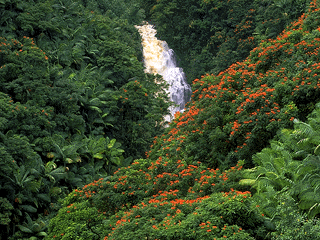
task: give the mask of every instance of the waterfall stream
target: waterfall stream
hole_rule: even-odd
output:
[[[154,26],[147,23],[142,26],[135,26],[138,30],[141,36],[142,40],[144,62],[145,68],[145,72],[148,73],[158,74],[162,76],[165,81],[169,84],[168,92],[171,100],[179,106],[175,107],[175,106],[169,108],[171,114],[169,116],[165,116],[165,120],[170,122],[177,111],[182,112],[184,111],[185,104],[190,100],[191,94],[191,89],[190,85],[186,82],[186,78],[182,68],[177,67],[174,51],[169,48],[168,44],[164,41],[159,40],[155,37],[156,33]]]

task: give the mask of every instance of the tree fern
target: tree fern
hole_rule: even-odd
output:
[[[309,218],[313,218],[320,213],[320,158],[318,155],[320,152],[320,105],[317,103],[316,108],[310,116],[307,123],[296,120],[294,122],[294,130],[283,130],[278,135],[279,141],[272,141],[269,148],[265,148],[261,152],[254,155],[252,160],[258,165],[253,171],[247,172],[246,179],[242,179],[242,184],[248,183],[258,191],[255,195],[258,199],[263,196],[275,203],[277,194],[284,193],[296,201],[298,207],[302,210],[307,213]],[[267,201],[262,205],[265,210],[271,214],[269,203]]]
[[[311,154],[312,153],[318,155],[320,152],[319,153],[320,141],[320,133],[319,129],[320,123],[320,108],[319,110],[320,105],[318,103],[315,110],[310,115],[308,119],[308,123],[302,122],[298,120],[294,121],[295,125],[295,129],[292,133],[292,137],[296,140],[297,140],[297,145],[299,146],[300,150],[305,151]]]
[[[260,163],[258,167],[256,172],[258,181],[261,178],[263,182],[267,182],[277,189],[280,190],[285,187],[290,187],[294,183],[296,176],[295,172],[296,168],[300,163],[296,161],[293,161],[290,153],[282,148],[281,145],[276,142],[272,142],[271,148],[265,148],[259,153],[253,156],[253,160],[257,163]]]
[[[308,210],[308,216],[311,218],[315,217],[316,215],[320,213],[320,206],[319,208],[320,200],[320,164],[319,157],[310,155],[303,161],[303,163],[298,169],[297,173],[299,174],[298,179],[301,179],[298,183],[294,188],[294,193],[293,191],[294,196],[299,200],[299,207],[304,210]]]

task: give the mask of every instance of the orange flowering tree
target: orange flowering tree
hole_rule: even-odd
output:
[[[307,12],[289,26],[276,38],[262,41],[259,46],[251,51],[249,57],[242,62],[238,62],[216,75],[205,75],[193,81],[193,93],[191,102],[187,104],[186,109],[183,113],[176,113],[175,118],[164,134],[156,136],[150,150],[146,152],[147,159],[136,160],[129,166],[120,168],[110,177],[102,178],[73,191],[64,200],[58,214],[51,221],[47,239],[65,239],[84,236],[88,239],[174,239],[197,239],[201,238],[222,239],[267,239],[278,234],[271,219],[271,215],[265,216],[265,212],[251,196],[250,187],[238,181],[243,177],[243,166],[255,166],[250,157],[255,153],[261,151],[282,127],[292,128],[294,118],[304,120],[319,100],[319,82],[317,70],[319,60],[317,56],[319,31],[316,17],[320,9],[314,0]],[[140,82],[132,82],[128,87],[120,89],[122,107],[130,106],[128,90],[136,90],[142,100],[145,93],[139,90]]]
[[[233,64],[227,69],[216,75],[205,75],[193,81],[193,93],[191,101],[186,106],[185,112],[178,114],[165,133],[156,139],[147,155],[151,159],[156,159],[159,153],[172,157],[185,159],[189,163],[196,161],[206,162],[211,167],[229,167],[235,164],[239,159],[245,159],[247,166],[253,166],[251,159],[252,154],[259,151],[266,146],[280,128],[292,128],[292,122],[294,118],[305,120],[306,116],[313,110],[315,103],[319,101],[320,81],[318,77],[319,69],[318,59],[320,29],[317,18],[319,9],[316,2],[312,2],[308,11],[284,30],[277,38],[262,41],[259,46],[253,49],[246,60]]]
[[[214,0],[190,0],[182,4],[178,1],[174,0],[160,0],[156,1],[143,1],[152,21],[157,27],[159,38],[168,42],[169,46],[174,49],[181,61],[181,65],[185,72],[189,83],[203,74],[208,73],[218,74],[232,64],[245,59],[249,54],[250,50],[257,46],[261,40],[265,39],[276,38],[279,33],[291,22],[299,17],[304,12],[309,1],[303,0],[292,0],[278,1],[274,0],[266,1],[230,0],[226,1]]]
[[[265,226],[267,220],[263,218],[258,208],[250,201],[251,193],[237,183],[242,175],[242,162],[226,171],[208,168],[199,162],[189,165],[183,160],[173,161],[166,157],[160,157],[156,162],[147,162],[143,159],[137,160],[128,167],[119,169],[113,176],[106,179],[100,179],[79,189],[74,190],[68,197],[64,199],[63,206],[56,217],[50,222],[48,239],[66,239],[84,234],[90,239],[94,239],[98,236],[107,239],[121,239],[129,236],[133,239],[149,238],[154,239],[164,238],[195,239],[200,235],[206,237],[240,239],[261,239],[269,231]],[[79,212],[86,210],[80,217]]]
[[[232,62],[243,58],[215,76],[208,74],[193,80],[193,97],[183,113],[177,113],[174,120],[162,135],[161,116],[168,111],[164,92],[159,92],[153,78],[143,73],[143,67],[138,58],[138,32],[124,20],[111,15],[107,17],[84,6],[79,2],[57,1],[53,6],[51,1],[40,3],[36,7],[13,0],[0,3],[2,31],[10,37],[0,38],[0,70],[1,110],[0,114],[1,190],[7,196],[1,200],[1,237],[14,239],[35,237],[50,239],[124,239],[163,238],[264,239],[275,227],[251,196],[250,187],[240,184],[243,166],[255,166],[250,157],[265,147],[280,128],[292,128],[295,117],[303,121],[319,99],[319,16],[319,4],[313,0],[305,13],[277,36],[285,22],[276,18],[259,28],[258,39],[264,40],[257,47],[253,32],[253,14],[257,11],[272,10],[288,22],[301,8],[288,18],[290,8],[305,1],[294,1],[290,6],[278,1],[269,9],[263,0],[262,9],[255,10],[248,1],[197,1],[194,7],[189,0],[182,8],[173,1],[169,3],[160,0],[153,10],[161,12],[166,21],[175,16],[173,9],[190,10],[201,18],[194,21],[183,17],[179,28],[201,31],[187,39],[177,35],[174,40],[184,47],[196,36],[201,36],[199,42],[207,47],[191,50],[191,65],[209,59],[197,71],[217,71]],[[55,211],[56,198],[74,189],[65,199],[57,216]],[[126,156],[140,157],[145,150],[148,159],[139,159],[130,164],[133,158],[123,158],[119,140],[127,151]],[[209,22],[210,14],[225,21],[220,25]],[[53,217],[47,234],[44,217],[49,214]],[[116,166],[123,166],[111,176],[107,176]],[[159,134],[148,151],[154,133]],[[279,26],[270,33],[272,24]],[[219,52],[211,50],[219,46]],[[211,48],[216,41],[219,45]],[[212,59],[214,53],[219,57]]]

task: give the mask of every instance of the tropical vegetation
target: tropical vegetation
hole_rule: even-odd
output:
[[[209,0],[190,0],[184,3],[173,0],[116,0],[94,1],[77,0],[69,1],[44,0],[40,1],[0,0],[0,154],[0,239],[92,239],[244,239],[320,239],[319,157],[320,153],[320,63],[318,55],[320,47],[320,3],[316,1],[290,0],[256,1],[238,0],[223,1]],[[155,23],[160,39],[167,41],[176,52],[192,86],[193,94],[183,113],[175,113],[175,118],[167,127],[163,119],[170,104],[165,90],[167,86],[161,76],[144,73],[141,40],[135,25],[146,20]]]

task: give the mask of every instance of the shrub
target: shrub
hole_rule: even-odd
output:
[[[315,110],[308,117],[308,123],[302,122],[298,120],[294,120],[294,130],[284,129],[276,136],[276,140],[271,141],[271,147],[263,149],[260,153],[253,155],[253,160],[257,166],[253,169],[245,170],[244,176],[251,177],[241,180],[240,184],[247,185],[251,185],[255,190],[252,200],[260,206],[260,210],[265,216],[269,217],[276,226],[276,231],[271,235],[276,239],[288,239],[293,235],[298,239],[320,239],[318,232],[319,228],[318,218],[320,213],[319,202],[319,154],[318,149],[320,145],[319,131],[320,115],[320,106],[318,102]]]
[[[106,221],[108,235],[104,239],[141,239],[146,237],[149,239],[199,239],[207,238],[214,239],[221,239],[225,238],[232,239],[262,239],[262,235],[266,230],[263,225],[263,221],[256,211],[252,211],[250,207],[249,200],[250,194],[246,192],[232,191],[224,193],[217,193],[199,198],[193,199],[180,199],[176,197],[175,191],[170,192],[164,192],[151,198],[149,201],[145,201],[135,206],[130,211],[121,211]]]
[[[277,213],[275,220],[276,231],[272,233],[272,239],[277,239],[281,240],[292,239],[292,235],[296,239],[300,240],[309,239],[320,239],[319,231],[320,227],[319,219],[308,219],[306,214],[300,212],[297,203],[293,199],[288,196],[284,195],[280,200],[279,204],[276,209]]]
[[[57,217],[53,218],[50,222],[48,229],[49,233],[45,239],[71,239],[75,238],[80,240],[84,240],[86,239],[91,240],[95,240],[102,239],[101,231],[103,216],[98,213],[97,209],[89,205],[88,202],[83,202],[79,203],[75,203],[68,206],[60,209]]]
[[[199,162],[189,165],[183,160],[173,162],[168,158],[160,157],[156,162],[150,162],[143,159],[137,160],[126,168],[121,168],[111,177],[92,182],[81,189],[76,189],[63,200],[63,209],[53,221],[60,219],[68,220],[64,228],[56,227],[54,223],[49,230],[49,236],[59,232],[66,232],[67,225],[72,225],[74,220],[64,218],[64,213],[71,204],[82,203],[97,210],[102,218],[107,218],[102,223],[104,230],[98,231],[99,235],[103,234],[107,239],[140,239],[144,237],[170,239],[174,238],[189,239],[196,239],[199,234],[203,237],[213,236],[217,238],[227,236],[236,239],[255,238],[259,239],[269,231],[265,226],[265,219],[260,215],[259,211],[250,201],[251,194],[238,184],[238,180],[242,177],[241,171],[243,163],[239,162],[235,167],[225,171],[207,168]],[[203,226],[207,221],[212,223]],[[97,229],[100,226],[98,222]]]

